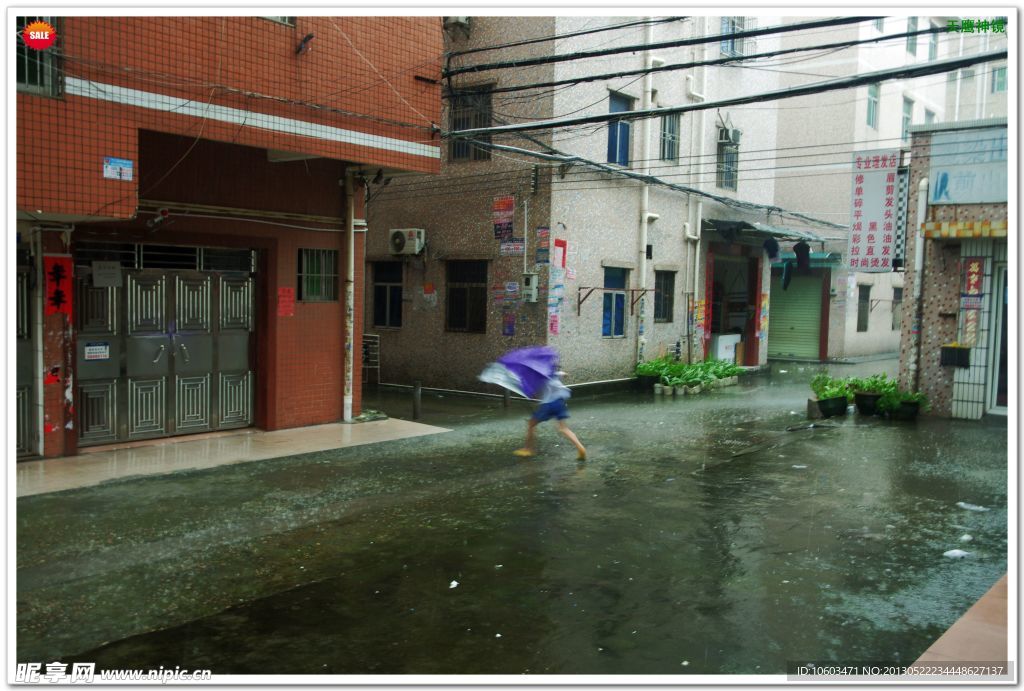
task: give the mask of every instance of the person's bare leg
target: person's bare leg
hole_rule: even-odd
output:
[[[564,421],[558,420],[558,427],[560,433],[561,433],[574,444],[578,452],[578,459],[582,460],[586,458],[586,450],[572,430],[566,425]]]
[[[534,429],[538,423],[536,419],[532,417],[528,418],[526,438],[524,447],[515,451],[515,455],[525,457],[535,455],[534,444],[535,434]]]

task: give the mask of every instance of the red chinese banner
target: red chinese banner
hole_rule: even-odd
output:
[[[511,239],[513,231],[514,211],[515,199],[513,195],[502,195],[504,196],[495,197],[492,204],[492,214],[494,233],[494,239],[501,240],[506,240]]]
[[[847,265],[852,270],[864,272],[887,272],[892,270],[892,258],[897,230],[895,226],[897,205],[897,171],[899,163],[899,150],[880,150],[855,154],[852,193],[852,205],[851,222],[847,255]]]
[[[969,257],[964,260],[964,285],[961,300],[962,327],[959,341],[961,345],[972,346],[976,344],[979,325],[979,312],[982,303],[985,257]]]
[[[44,315],[50,315],[60,313],[68,314],[69,320],[73,314],[72,302],[73,296],[73,263],[70,255],[45,255],[43,261],[45,277],[45,304]]]

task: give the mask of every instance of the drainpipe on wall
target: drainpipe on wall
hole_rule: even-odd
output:
[[[701,239],[702,207],[703,202],[699,198],[694,205],[692,196],[689,211],[693,217],[690,228],[686,230],[686,238],[693,242],[693,294],[694,308],[696,308],[699,292],[700,249]],[[701,172],[700,165],[704,155],[705,133],[705,109],[697,113],[697,121],[694,128],[697,140],[695,150],[695,155],[690,164],[690,176],[691,184],[696,187],[700,186],[699,180]],[[693,89],[694,75],[686,75],[687,89],[687,96],[694,101],[702,102],[706,100],[707,66],[701,68],[701,85],[699,93]],[[706,55],[706,44],[700,48],[693,51],[693,62],[703,61]],[[699,24],[698,35],[704,36],[707,29],[707,17],[701,17]],[[689,344],[692,352],[693,343]]]
[[[913,391],[919,390],[921,349],[922,345],[923,311],[923,292],[922,288],[924,276],[924,245],[925,239],[921,229],[926,220],[929,180],[925,178],[919,183],[918,194],[915,235],[914,270],[914,282],[913,295],[915,308],[914,319],[911,330],[913,337],[913,357],[909,364],[909,374],[913,384]]]
[[[354,340],[355,323],[354,316],[354,281],[355,265],[354,258],[355,244],[354,240],[355,226],[355,210],[353,172],[346,170],[345,175],[345,181],[346,229],[347,233],[346,246],[345,303],[345,334],[344,353],[345,357],[343,411],[343,420],[350,423],[353,418],[353,357],[355,345]]]
[[[651,216],[649,209],[649,183],[643,181],[641,189],[640,206],[639,273],[639,286],[640,292],[638,322],[638,332],[636,358],[638,362],[644,360],[644,348],[646,341],[646,313],[647,261],[646,249],[648,242],[648,227]],[[653,25],[648,23],[645,28],[644,45],[645,43],[644,57],[645,73],[643,79],[641,110],[647,110],[651,108],[652,84],[652,75],[650,71],[654,62],[648,46],[653,42]],[[640,152],[642,164],[642,174],[650,175],[650,140],[651,118],[644,118],[642,122]],[[648,22],[654,18],[647,17]]]

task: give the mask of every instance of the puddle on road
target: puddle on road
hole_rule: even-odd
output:
[[[238,468],[175,476],[173,483],[186,496],[193,530],[224,531],[209,543],[189,542],[190,533],[160,534],[167,550],[151,563],[124,567],[48,591],[58,602],[97,595],[89,616],[115,615],[144,628],[173,625],[61,658],[97,662],[104,668],[185,667],[240,674],[782,674],[788,660],[913,660],[1006,571],[1006,431],[960,422],[921,420],[915,426],[845,418],[834,428],[784,432],[807,395],[801,386],[762,383],[736,389],[743,394],[664,402],[622,394],[571,403],[571,424],[591,451],[591,460],[577,464],[568,445],[548,426],[540,428],[541,455],[520,462],[508,453],[521,441],[522,420],[497,410],[448,435]],[[162,576],[166,602],[155,608],[144,586],[127,583],[109,592],[97,585],[147,566]],[[116,487],[62,494],[66,515]],[[146,516],[145,503],[122,493],[114,511]],[[124,537],[156,520],[171,532],[169,514],[144,519]],[[20,516],[58,504],[19,502]],[[172,609],[207,611],[174,624]],[[942,558],[953,547],[973,552],[965,559]],[[38,561],[30,574],[60,580]],[[989,507],[987,513],[960,509],[958,501]],[[18,602],[33,610],[30,584]],[[145,556],[153,534],[133,544]],[[230,488],[226,499],[209,486],[213,481]],[[46,646],[46,632],[34,632],[35,646]],[[966,532],[975,539],[966,547],[957,540]],[[73,564],[85,557],[64,551]]]

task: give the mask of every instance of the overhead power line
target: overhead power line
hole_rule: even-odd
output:
[[[599,114],[572,118],[551,119],[525,123],[445,132],[442,136],[449,138],[471,138],[499,134],[513,134],[523,132],[601,123],[625,121],[741,105],[751,103],[791,98],[844,89],[896,79],[909,79],[947,72],[981,63],[1007,59],[1008,51],[1004,49],[970,56],[964,56],[917,65],[905,66],[792,87],[784,89],[714,101],[652,109]]]
[[[454,57],[487,51],[496,50],[573,37],[638,26],[666,23],[684,20],[688,17],[669,17],[651,20],[641,20],[597,28],[561,34],[554,34],[537,38],[458,51],[449,52],[447,57]]]
[[[743,201],[721,196],[690,187],[668,182],[655,176],[638,173],[570,154],[549,154],[516,147],[473,140],[474,144],[498,150],[525,155],[566,164],[580,165],[621,177],[628,178],[678,191],[711,199],[725,205],[750,211],[766,211],[801,219],[812,223],[824,225],[833,228],[846,230],[847,226],[785,210],[780,207]]]
[[[465,73],[472,73],[496,69],[516,68],[639,51],[688,46],[767,35],[792,32],[824,27],[832,27],[853,24],[875,19],[873,17],[847,17],[826,19],[787,25],[740,31],[733,33],[645,44],[616,47],[558,55],[550,55],[454,68],[446,68],[443,72],[443,77],[450,77]]]
[[[533,89],[549,88],[573,84],[638,75],[706,66],[724,65],[738,62],[768,58],[795,53],[846,48],[859,45],[918,36],[924,34],[948,32],[948,27],[933,27],[928,29],[911,32],[879,36],[867,39],[852,40],[834,43],[784,49],[750,55],[732,56],[703,61],[673,64],[609,73],[584,76],[554,81],[492,88],[487,91],[491,94],[511,92]],[[455,90],[454,92],[443,94],[447,98],[473,92]]]

